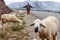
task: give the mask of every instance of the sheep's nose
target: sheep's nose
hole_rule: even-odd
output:
[[[36,34],[38,31],[38,27],[36,27],[35,30]]]

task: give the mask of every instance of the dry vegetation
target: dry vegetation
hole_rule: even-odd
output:
[[[27,40],[29,36],[28,33],[23,32],[23,31],[25,28],[26,27],[24,19],[23,19],[24,15],[24,14],[19,15],[21,16],[17,15],[16,15],[19,19],[24,20],[23,21],[23,25],[18,25],[20,24],[16,22],[12,23],[7,22],[3,28],[4,29],[0,29],[0,40]]]

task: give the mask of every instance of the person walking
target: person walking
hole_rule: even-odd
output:
[[[27,12],[27,15],[31,14],[30,13],[30,8],[34,8],[28,3],[27,5],[22,8],[26,8]]]

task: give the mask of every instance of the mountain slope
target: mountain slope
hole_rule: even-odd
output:
[[[55,10],[59,11],[60,9],[60,3],[49,1],[31,1],[29,2],[30,4],[33,8],[30,10],[50,10],[51,11],[52,10],[57,11]],[[8,5],[10,8],[15,9],[23,9],[21,10],[26,9],[22,7],[26,5],[27,5],[28,2],[26,1],[24,2],[12,3]]]

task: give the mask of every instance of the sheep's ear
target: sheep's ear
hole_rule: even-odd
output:
[[[39,25],[43,27],[46,28],[43,24],[42,24]]]
[[[28,26],[33,26],[35,24],[33,23],[32,23]]]

